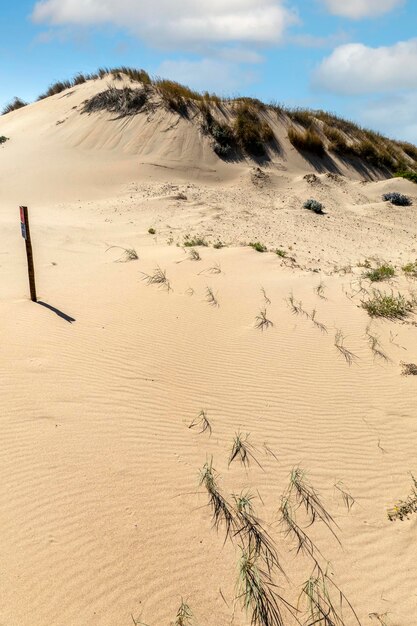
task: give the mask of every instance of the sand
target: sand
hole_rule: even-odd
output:
[[[0,465],[1,624],[9,626],[120,626],[136,622],[156,626],[172,624],[182,598],[191,606],[197,624],[247,626],[251,621],[235,598],[240,538],[226,539],[224,528],[214,529],[206,491],[199,483],[199,472],[212,458],[222,493],[229,500],[243,490],[252,492],[254,508],[275,542],[288,578],[273,573],[282,594],[295,605],[312,568],[311,559],[296,554],[295,544],[284,535],[278,510],[293,467],[303,467],[335,521],[340,545],[321,521],[307,530],[330,564],[328,573],[351,601],[362,624],[411,625],[417,612],[415,519],[390,523],[386,510],[411,491],[417,440],[416,378],[401,376],[401,361],[417,363],[416,317],[400,322],[370,319],[361,305],[362,263],[368,257],[392,262],[398,275],[381,288],[409,293],[417,284],[401,275],[401,265],[417,258],[416,186],[405,180],[371,180],[345,168],[338,176],[318,172],[289,147],[267,165],[222,163],[191,124],[159,109],[151,119],[112,120],[112,115],[83,116],[74,108],[109,81],[95,81],[0,118],[0,133],[11,138],[0,149],[0,343],[2,439]],[[39,299],[64,315],[29,301],[24,244],[20,235],[18,205],[29,205]],[[228,460],[236,432],[248,433],[254,457],[248,467]],[[199,247],[200,261],[192,261],[181,245],[187,235],[227,244],[226,248]],[[395,208],[381,200],[382,193],[395,189],[414,199],[412,208]],[[159,267],[166,272],[172,289],[147,284],[143,277]],[[324,201],[326,214],[318,217],[301,207],[308,196]],[[205,409],[212,427],[212,435],[187,427]],[[272,250],[279,247],[288,253],[284,259],[271,252],[260,254],[244,244],[259,240]],[[339,328],[354,359],[350,366],[334,344]],[[110,245],[137,249],[139,261],[117,262],[123,251]],[[371,352],[367,331],[378,338],[387,361]],[[262,331],[254,326],[263,308],[274,325]],[[338,488],[340,482],[356,501],[348,511]],[[307,314],[294,314],[288,301],[291,294]],[[207,302],[207,288],[212,290],[219,306]],[[356,623],[347,611],[346,625]],[[324,298],[315,291],[322,282]],[[285,625],[296,623],[286,614]]]

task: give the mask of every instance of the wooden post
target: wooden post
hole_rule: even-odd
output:
[[[31,299],[33,302],[37,302],[37,298],[35,280],[35,276],[33,258],[32,248],[29,223],[28,210],[26,206],[20,206],[20,211],[21,231],[26,244],[26,248],[28,271],[30,290]]]

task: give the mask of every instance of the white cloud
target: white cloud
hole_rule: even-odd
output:
[[[110,23],[127,29],[151,44],[164,48],[195,49],[202,50],[208,45],[238,43],[257,45],[272,45],[280,41],[287,26],[296,20],[295,14],[286,8],[284,0],[111,0],[41,0],[36,3],[32,16],[35,22],[59,26],[71,24],[76,25],[93,25]]]
[[[417,38],[407,41],[398,43],[390,47],[371,48],[362,44],[354,43],[337,47],[330,56],[323,60],[313,74],[313,85],[333,93],[352,95],[371,93],[385,93],[402,90],[417,88]]]
[[[396,8],[404,4],[405,0],[322,0],[328,9],[332,14],[350,18],[353,19],[359,19],[367,17],[375,17],[387,13]]]
[[[207,58],[199,60],[191,61],[186,59],[180,60],[166,60],[156,69],[156,74],[162,77],[167,77],[198,90],[203,91],[216,92],[222,95],[229,96],[246,84],[252,83],[257,77],[256,73],[252,70],[248,70],[238,66],[232,62]]]

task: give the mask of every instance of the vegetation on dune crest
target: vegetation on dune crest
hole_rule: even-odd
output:
[[[293,146],[302,153],[324,157],[327,150],[341,158],[358,159],[375,168],[395,173],[416,182],[417,178],[417,147],[410,143],[391,140],[376,132],[361,127],[353,122],[321,110],[293,109],[276,104],[267,105],[254,98],[243,97],[233,98],[221,98],[217,95],[194,90],[177,82],[157,77],[152,79],[145,70],[122,66],[114,68],[99,68],[96,73],[87,74],[79,73],[70,80],[58,81],[50,85],[48,89],[38,97],[39,101],[92,80],[109,78],[118,81],[126,77],[132,82],[141,86],[136,89],[126,86],[119,88],[114,85],[84,104],[86,110],[109,110],[125,115],[138,113],[146,103],[145,97],[148,91],[158,94],[166,108],[186,118],[191,111],[198,114],[198,108],[203,118],[203,130],[213,137],[213,150],[222,158],[230,158],[237,150],[255,157],[265,157],[268,146],[277,142],[266,115],[276,114],[281,122],[289,123],[288,137]],[[4,114],[26,105],[20,98],[16,99],[3,109]]]
[[[2,115],[4,115],[24,107],[27,106],[28,103],[17,97],[15,97],[12,101],[5,106],[2,111]]]

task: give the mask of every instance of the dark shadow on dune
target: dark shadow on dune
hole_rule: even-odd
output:
[[[307,152],[303,151],[298,151],[301,155],[317,172],[322,173],[330,172],[332,173],[341,175],[342,171],[334,160],[327,153],[322,156]]]
[[[361,159],[341,154],[337,154],[338,159],[348,168],[352,169],[359,173],[364,179],[368,181],[372,181],[380,179],[381,175],[387,178],[391,177],[393,175],[385,168],[378,168],[374,166],[370,163]]]
[[[75,319],[64,313],[58,309],[42,301],[37,301],[38,304],[50,310],[55,313],[55,314],[69,323],[72,323],[76,321]]]

